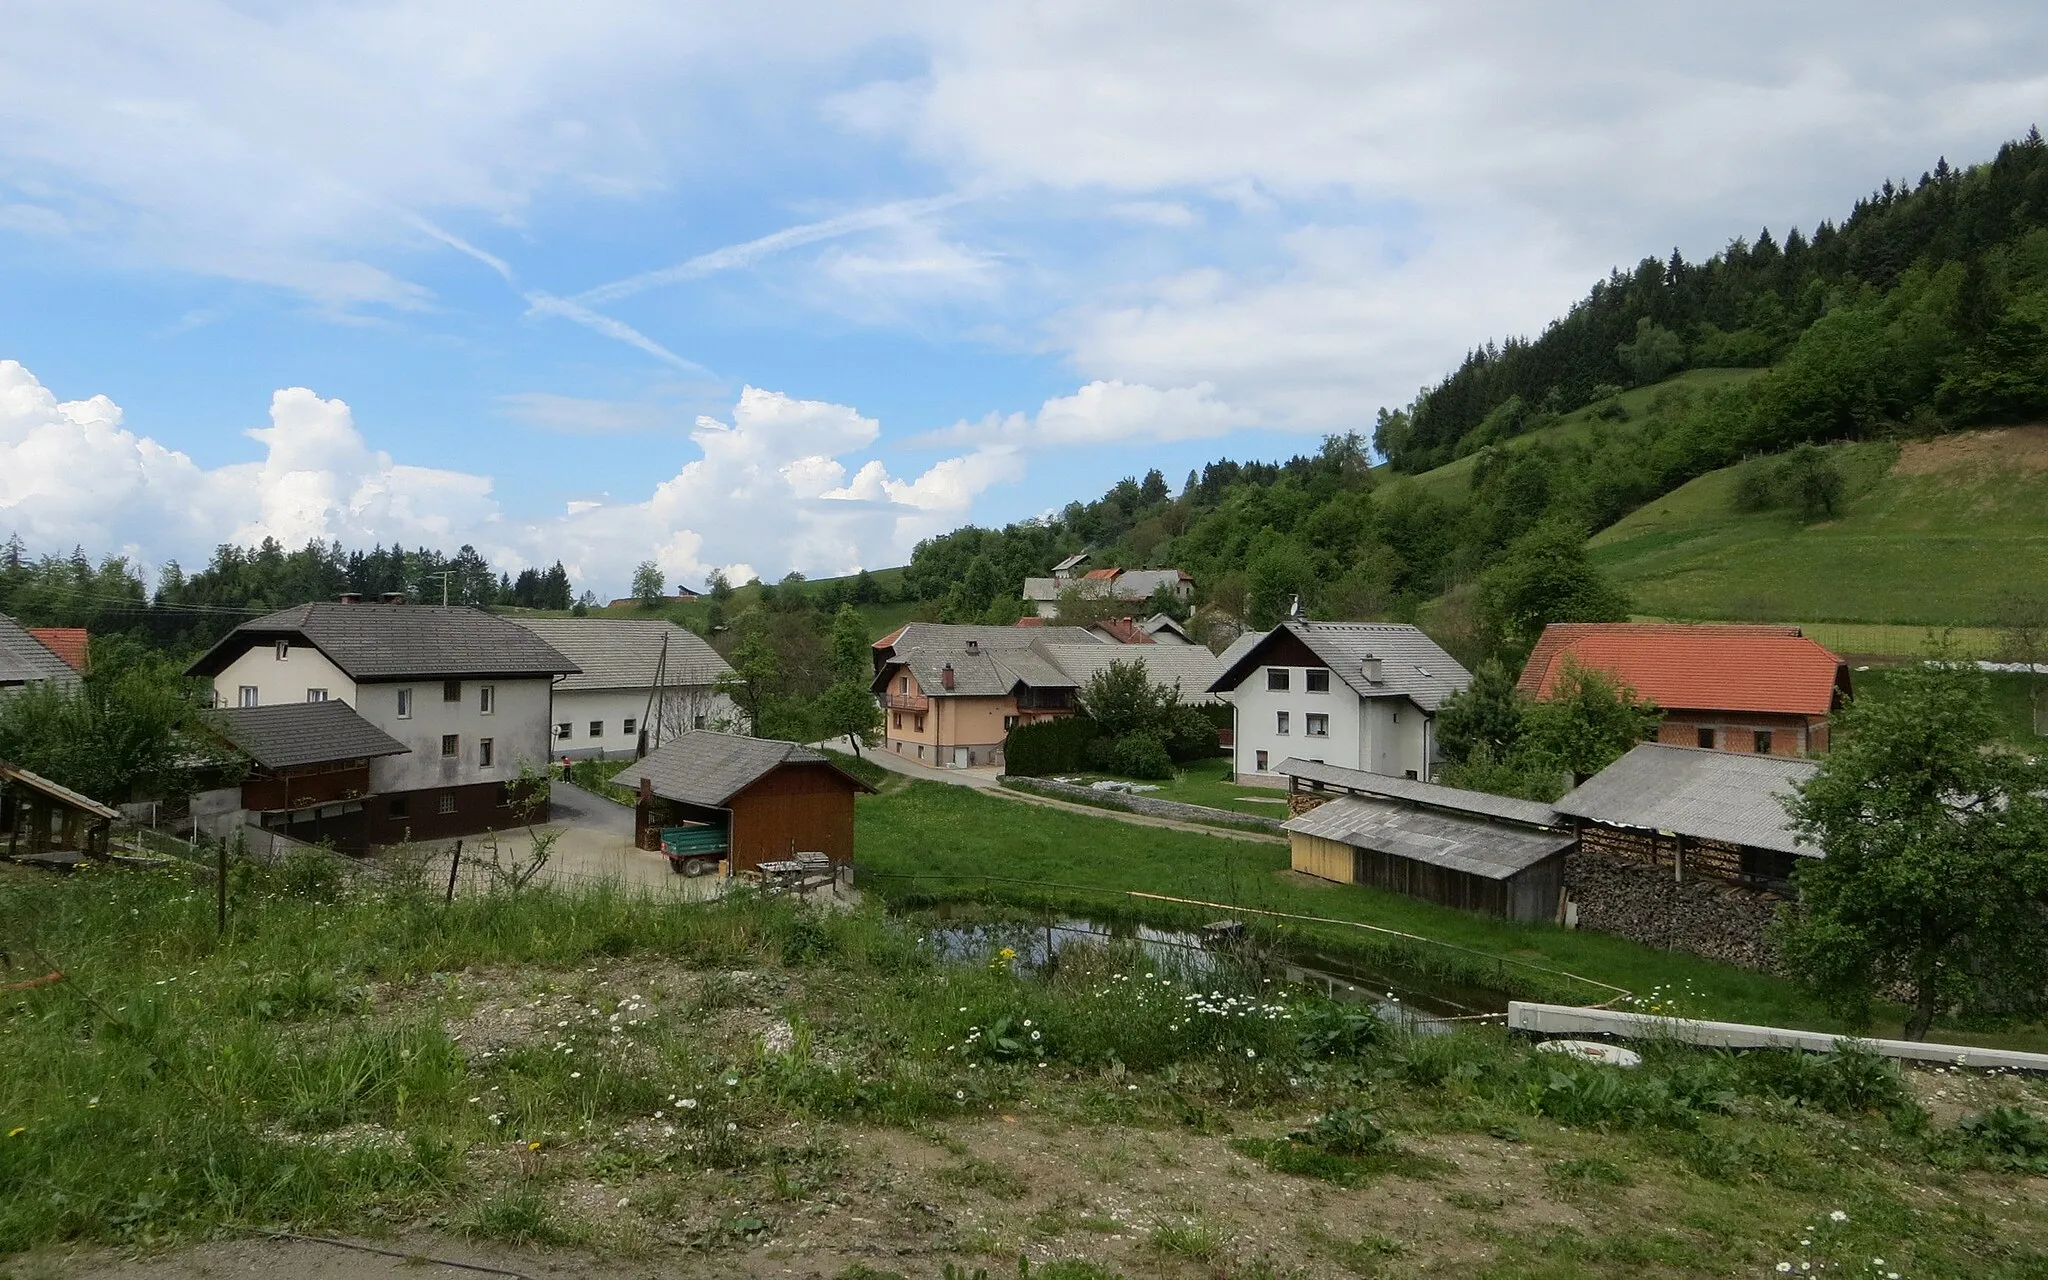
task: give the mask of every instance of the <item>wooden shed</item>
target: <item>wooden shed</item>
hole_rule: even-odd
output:
[[[10,859],[67,869],[86,859],[104,860],[108,858],[112,825],[120,816],[116,810],[27,770],[0,761],[0,850]]]
[[[1370,885],[1428,901],[1518,921],[1556,920],[1563,900],[1565,860],[1576,837],[1549,806],[1327,765],[1290,759],[1277,768],[1291,780],[1289,833],[1294,870],[1343,883]]]
[[[798,853],[822,853],[838,864],[852,861],[855,794],[874,790],[815,751],[792,743],[694,729],[618,772],[612,784],[636,792],[636,845],[645,850],[722,857],[735,873],[754,872],[763,862],[788,860]]]

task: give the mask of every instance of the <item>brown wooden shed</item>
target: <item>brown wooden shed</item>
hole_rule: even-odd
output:
[[[735,873],[755,871],[762,862],[786,860],[801,852],[825,853],[835,863],[850,862],[853,856],[854,795],[874,789],[836,766],[825,755],[793,743],[693,729],[618,772],[612,784],[636,793],[636,845],[647,850],[675,852],[726,858]]]
[[[121,816],[116,810],[27,770],[0,761],[0,850],[6,857],[66,869],[87,858],[102,860],[108,858],[112,824]]]

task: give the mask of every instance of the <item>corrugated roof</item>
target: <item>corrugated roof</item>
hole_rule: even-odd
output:
[[[53,652],[74,670],[82,674],[86,671],[90,636],[88,629],[80,627],[26,627],[27,633]]]
[[[24,785],[69,806],[104,819],[119,820],[119,812],[83,794],[20,767],[0,762],[0,778]]]
[[[380,757],[406,753],[410,749],[373,725],[339,699],[226,709],[212,713],[212,722],[221,735],[264,769],[281,770],[309,764]]]
[[[1583,667],[1608,673],[1662,708],[1826,715],[1834,706],[1837,688],[1847,686],[1846,666],[1839,657],[1792,627],[1732,625],[1632,624],[1553,624],[1546,629],[1517,683],[1524,693],[1537,698],[1549,696],[1570,658]]]
[[[562,692],[627,689],[650,689],[665,638],[668,646],[665,681],[670,686],[710,686],[732,669],[699,635],[669,621],[654,619],[566,618],[518,618],[512,621],[532,632],[581,669],[555,685]]]
[[[188,675],[214,676],[251,647],[282,638],[303,638],[355,680],[440,679],[543,676],[577,672],[577,666],[531,631],[500,617],[466,606],[312,603],[297,606],[242,624],[190,667]]]
[[[1505,880],[1570,848],[1576,841],[1570,833],[1547,832],[1370,797],[1347,795],[1329,801],[1283,824],[1286,830],[1496,880]]]
[[[1273,767],[1277,774],[1440,809],[1541,826],[1559,826],[1563,820],[1551,806],[1536,802],[1373,773],[1369,771],[1290,758]]]
[[[1092,677],[1117,662],[1142,664],[1154,685],[1178,686],[1183,703],[1206,704],[1219,701],[1209,689],[1221,671],[1219,660],[1204,647],[1196,645],[1148,645],[1138,649],[1100,645],[1051,645],[1045,647],[1042,653],[1079,687],[1086,686]]]
[[[1555,803],[1559,813],[1603,824],[1663,831],[1806,856],[1820,856],[1818,851],[1795,837],[1784,806],[1798,784],[1813,776],[1819,765],[1814,761],[1763,754],[1744,754],[1645,742]]]
[[[1470,673],[1417,627],[1401,624],[1336,623],[1289,619],[1244,648],[1234,643],[1228,652],[1235,656],[1217,683],[1216,692],[1235,689],[1258,662],[1258,648],[1284,633],[1291,633],[1327,664],[1335,674],[1362,697],[1403,696],[1430,712],[1471,683]],[[1379,659],[1379,679],[1368,679],[1364,665],[1367,658]]]
[[[784,764],[807,763],[833,764],[827,756],[795,743],[699,730],[687,731],[643,759],[632,762],[612,777],[612,784],[637,792],[644,777],[657,797],[705,807],[720,807],[740,792]],[[841,774],[863,790],[873,789],[850,775]]]
[[[30,682],[49,681],[62,686],[77,685],[81,676],[65,660],[6,615],[0,615],[0,684],[18,684]]]

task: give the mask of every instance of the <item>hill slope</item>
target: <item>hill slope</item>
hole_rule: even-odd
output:
[[[1869,441],[1830,450],[1848,482],[1840,518],[1808,524],[1787,511],[1740,512],[1734,502],[1739,466],[1710,472],[1635,511],[1590,540],[1595,560],[1631,592],[1641,613],[1675,618],[1979,625],[1993,624],[2002,598],[2015,593],[2040,594],[2048,580],[2048,425],[1956,434],[1907,444]]]

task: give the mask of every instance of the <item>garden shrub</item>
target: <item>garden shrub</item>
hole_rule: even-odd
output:
[[[1165,745],[1157,738],[1147,734],[1134,734],[1118,739],[1096,738],[1087,749],[1090,764],[1101,771],[1137,779],[1167,779],[1173,776],[1172,760]]]
[[[1005,772],[1017,776],[1040,777],[1080,771],[1088,767],[1088,749],[1099,733],[1096,723],[1086,715],[1067,717],[1018,725],[1009,732],[1005,741]]]

